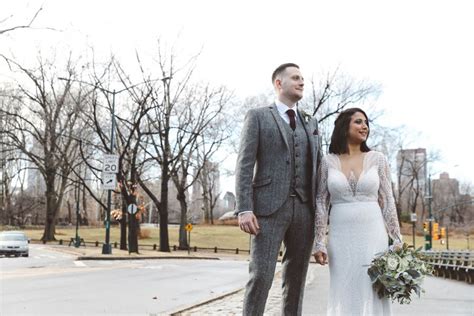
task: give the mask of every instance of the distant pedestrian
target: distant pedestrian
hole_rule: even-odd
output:
[[[317,164],[319,155],[319,140],[317,120],[304,114],[298,108],[297,102],[303,97],[304,79],[297,64],[288,63],[279,66],[272,74],[272,80],[276,93],[276,99],[273,104],[249,110],[245,119],[236,169],[236,187],[237,211],[240,228],[251,235],[251,259],[249,268],[250,278],[246,287],[243,315],[263,315],[273,278],[282,241],[285,246],[282,262],[283,268],[283,290],[282,315],[301,315],[305,281],[314,235],[314,220]]]

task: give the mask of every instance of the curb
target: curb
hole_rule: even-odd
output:
[[[245,287],[243,287],[238,289],[234,290],[221,294],[215,296],[198,303],[178,308],[167,312],[170,316],[179,316],[183,313],[192,309],[208,304],[213,302],[227,297],[235,294],[245,289]]]
[[[154,256],[129,257],[123,257],[91,256],[80,256],[75,260],[140,260],[161,259],[184,259],[213,260],[220,260],[220,258],[212,257],[195,257],[173,256],[164,256],[160,257]]]

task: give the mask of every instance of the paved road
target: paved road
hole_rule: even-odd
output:
[[[171,313],[185,310],[182,315],[241,315],[243,288],[248,276],[248,262],[240,260],[206,260],[172,259],[110,261],[106,260],[84,261],[76,261],[76,256],[53,251],[43,245],[32,245],[29,258],[0,258],[0,315],[167,315]],[[436,278],[426,279],[425,286],[426,292],[420,299],[416,299],[409,305],[393,305],[394,315],[474,315],[474,286],[461,282]],[[324,315],[327,302],[327,292],[329,284],[329,275],[327,267],[311,264],[307,279],[306,292],[303,311],[304,315]],[[279,315],[281,300],[280,264],[267,304],[266,315]]]
[[[75,256],[55,252],[32,245],[30,258],[0,258],[1,271],[0,278],[0,314],[5,316],[12,315],[149,315],[168,314],[173,311],[240,288],[244,285],[247,275],[247,262],[234,260],[184,260],[174,259],[102,261],[75,261]]]

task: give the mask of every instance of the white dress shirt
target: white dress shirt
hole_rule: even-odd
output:
[[[290,108],[290,107],[285,104],[278,99],[276,99],[275,102],[277,109],[279,114],[282,118],[287,124],[290,124],[289,118],[287,113],[285,112],[290,109],[291,109],[295,111],[296,117],[295,115],[296,124],[298,124],[298,117],[297,104],[294,104],[294,106]]]

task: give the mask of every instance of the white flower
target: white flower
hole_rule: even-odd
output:
[[[308,123],[311,119],[312,118],[311,115],[302,110],[300,110],[300,112],[305,123]]]
[[[392,256],[387,259],[387,267],[391,270],[396,270],[398,265],[398,261],[394,256],[393,258]]]

